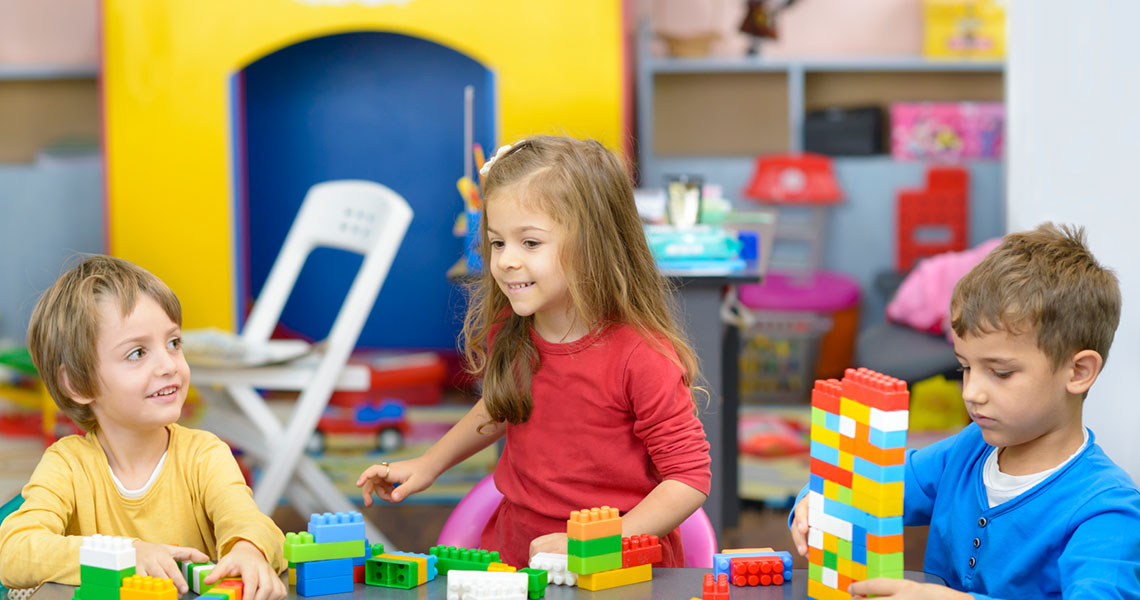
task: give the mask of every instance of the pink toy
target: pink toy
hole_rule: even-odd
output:
[[[1001,159],[1003,152],[1004,107],[1001,103],[981,102],[931,102],[923,103],[902,102],[891,105],[891,136],[892,154],[896,159],[911,160]]]
[[[438,538],[437,545],[454,546],[466,548],[478,548],[483,529],[487,521],[498,505],[502,495],[494,486],[493,474],[487,476],[473,487],[471,491],[461,500],[446,521]],[[698,508],[696,512],[683,522],[679,527],[684,547],[686,567],[695,568],[709,568],[713,566],[712,557],[718,548],[715,533],[704,509]]]

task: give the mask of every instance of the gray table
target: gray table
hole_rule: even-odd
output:
[[[663,569],[653,569],[653,581],[591,593],[577,588],[552,585],[547,587],[545,598],[551,600],[562,600],[584,598],[604,600],[611,599],[642,600],[659,599],[678,600],[701,596],[703,575],[712,571],[705,569]],[[341,594],[315,597],[332,600],[387,600],[446,599],[446,576],[440,576],[435,580],[411,590],[405,590],[368,586],[357,584],[352,594]],[[746,588],[732,587],[730,593],[732,600],[795,599],[806,599],[807,569],[795,569],[791,585]],[[75,587],[57,584],[46,584],[32,596],[32,600],[71,600]],[[937,576],[920,572],[906,571],[905,577],[912,580],[943,585],[943,580]],[[294,588],[289,589],[288,600],[299,600]],[[187,597],[195,596],[191,592]]]

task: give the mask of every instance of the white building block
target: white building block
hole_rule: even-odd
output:
[[[131,538],[96,535],[84,537],[80,548],[79,565],[83,565],[118,571],[136,566],[136,553]]]
[[[568,556],[565,554],[540,552],[531,558],[529,566],[531,568],[546,570],[548,573],[548,584],[568,586],[576,586],[579,575],[568,570]]]
[[[824,539],[824,534],[823,530],[816,527],[810,527],[807,538],[808,546],[814,548],[823,549]]]
[[[838,571],[823,566],[821,574],[821,582],[827,587],[834,589],[838,589]]]
[[[908,430],[909,422],[909,411],[905,410],[899,411],[884,411],[874,408],[870,408],[870,426],[881,431],[891,432]]]
[[[526,573],[508,572],[466,571],[452,570],[447,573],[447,600],[527,600],[529,577]]]
[[[848,416],[840,416],[840,422],[839,433],[844,436],[850,438],[856,437],[856,421]]]

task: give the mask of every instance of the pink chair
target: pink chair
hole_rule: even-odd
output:
[[[502,495],[494,485],[493,475],[489,475],[475,485],[472,489],[457,505],[445,523],[436,544],[472,548],[477,548],[480,542],[481,534],[485,524],[498,505]],[[713,568],[712,555],[718,551],[715,532],[706,514],[701,507],[680,525],[680,529],[684,550],[686,566],[693,568]]]

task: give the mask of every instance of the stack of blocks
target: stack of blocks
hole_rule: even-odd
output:
[[[567,524],[568,544],[567,569],[578,574],[578,587],[592,591],[597,591],[652,580],[652,563],[661,561],[661,548],[656,536],[642,536],[632,539],[621,537],[622,527],[618,509],[605,506],[586,510],[572,511]]]
[[[354,584],[357,563],[366,557],[368,544],[365,538],[362,515],[358,512],[312,514],[306,532],[287,534],[284,549],[284,557],[290,564],[290,583],[296,586],[297,595],[307,597],[352,592]]]
[[[815,599],[850,598],[846,591],[851,582],[878,577],[903,578],[903,531],[902,518],[905,451],[909,411],[909,395],[904,382],[867,369],[848,369],[842,380],[817,380],[812,395],[811,451],[809,493],[809,570],[808,595]]]
[[[136,555],[132,539],[106,536],[96,534],[92,536],[84,537],[81,543],[79,555],[81,583],[74,593],[73,600],[120,600],[120,590],[124,580],[135,574]]]
[[[436,561],[436,569],[447,576],[447,597],[452,600],[479,600],[485,598],[499,600],[514,599],[519,600],[544,598],[549,576],[546,570],[539,568],[518,569],[501,562],[498,552],[449,546],[433,546],[429,551],[431,558]]]

